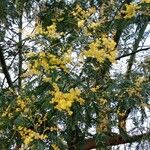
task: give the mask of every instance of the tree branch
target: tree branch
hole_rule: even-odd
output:
[[[121,144],[131,143],[141,141],[144,139],[145,140],[149,138],[150,136],[150,132],[149,132],[147,133],[146,133],[138,135],[129,136],[125,138],[124,139],[121,135],[117,135],[109,137],[106,141],[105,140],[107,146],[113,146]],[[97,148],[96,141],[94,139],[90,138],[91,139],[87,139],[85,143],[85,147],[84,150],[89,150],[95,148]]]
[[[138,31],[138,36],[135,40],[133,45],[132,54],[131,56],[130,54],[130,57],[128,61],[127,70],[126,69],[125,79],[128,80],[130,79],[131,71],[132,73],[132,68],[134,64],[134,59],[135,61],[137,51],[140,51],[138,50],[137,50],[139,46],[139,44],[141,40],[143,37],[143,36],[148,24],[146,23],[141,24],[143,25],[139,24],[138,27],[137,25],[136,32]],[[123,132],[123,134],[126,130],[126,120],[128,117],[132,109],[132,108],[127,109],[124,107],[123,106],[121,110],[120,108],[120,113],[123,114],[121,113],[125,114],[123,116],[118,115],[118,121],[119,121],[118,125],[120,133]]]
[[[19,26],[18,24],[19,28],[19,35],[18,33],[19,38],[18,49],[19,59],[19,63],[18,68],[19,66],[18,80],[18,90],[20,90],[22,82],[22,77],[21,79],[22,71],[22,64],[23,60],[22,51],[22,31],[21,33],[22,29],[22,17],[23,13],[21,13],[19,17]]]
[[[5,75],[7,82],[10,88],[11,87],[12,89],[13,85],[9,72],[8,71],[8,70],[5,59],[3,54],[3,50],[1,46],[0,47],[0,61],[4,75]]]
[[[133,52],[120,56],[116,58],[116,60],[120,60],[122,58],[135,54],[139,52],[144,51],[150,50],[150,47],[141,49],[138,50]]]

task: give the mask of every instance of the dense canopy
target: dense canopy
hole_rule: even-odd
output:
[[[150,149],[150,70],[150,46],[149,42],[150,34],[150,0],[0,0],[0,67],[1,71],[0,76],[0,149],[5,150],[52,150],[89,150],[93,148],[104,149],[110,148],[117,149],[129,149],[132,147],[135,149]]]

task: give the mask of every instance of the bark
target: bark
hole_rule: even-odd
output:
[[[22,64],[23,60],[22,53],[22,12],[19,17],[19,32],[18,36],[19,36],[18,51],[19,57],[19,63],[18,68],[19,66],[18,80],[18,89],[22,88],[21,87],[22,81],[21,74],[22,76]]]
[[[9,86],[9,87],[13,88],[13,83],[10,76],[7,65],[6,66],[6,61],[3,53],[3,49],[0,45],[0,63],[4,74],[6,79]]]
[[[140,142],[140,141],[148,139],[150,136],[150,132],[149,132],[147,133],[146,133],[138,135],[129,136],[125,138],[124,139],[121,135],[117,135],[109,137],[106,141],[105,140],[107,146],[113,146],[121,144],[131,143],[136,142]],[[88,138],[85,142],[85,146],[84,150],[89,150],[94,148],[98,148],[96,144],[96,141],[94,139],[90,138],[89,140]]]

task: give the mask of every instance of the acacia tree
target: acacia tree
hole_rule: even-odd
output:
[[[1,17],[0,27],[1,32],[0,55],[0,59],[2,71],[0,97],[0,141],[1,149],[52,149],[56,150],[61,149],[83,149],[88,150],[94,148],[105,149],[110,146],[122,144],[130,143],[130,146],[135,142],[142,145],[148,142],[150,134],[149,128],[144,122],[149,119],[149,84],[150,60],[148,51],[150,48],[145,42],[149,35],[149,0],[143,0],[139,2],[130,0],[118,1],[95,0],[69,1],[61,1],[53,0],[49,1],[31,0],[2,0],[0,9]],[[129,129],[129,119],[133,127]],[[114,69],[117,63],[119,63],[118,68]],[[121,60],[124,60],[122,68]],[[26,32],[32,30],[30,34]],[[123,71],[119,70],[120,67]]]

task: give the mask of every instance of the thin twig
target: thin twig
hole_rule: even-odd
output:
[[[150,50],[150,47],[146,48],[140,49],[134,52],[129,53],[118,57],[117,56],[116,60],[120,60],[122,58],[135,54],[139,52],[144,51]]]

